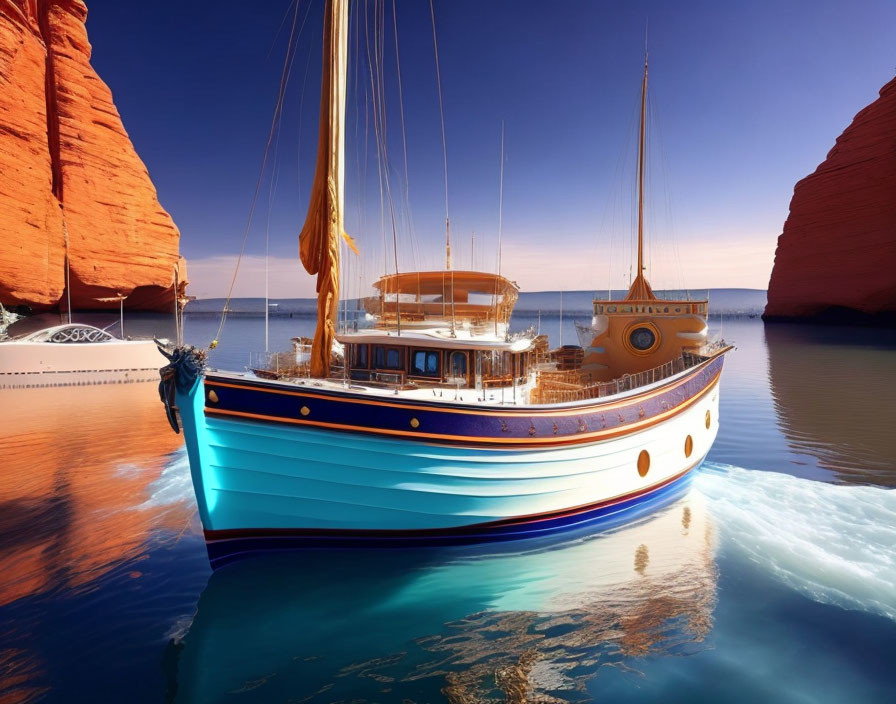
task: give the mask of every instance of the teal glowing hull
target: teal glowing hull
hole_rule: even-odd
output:
[[[645,511],[679,493],[688,475],[707,454],[718,429],[719,357],[717,367],[690,370],[675,382],[626,398],[563,407],[465,408],[442,403],[412,405],[405,399],[381,396],[372,401],[336,391],[331,398],[320,390],[214,374],[198,378],[190,392],[176,394],[200,513],[213,563],[244,552],[275,550],[297,545],[379,545],[454,544],[530,537],[598,521],[606,522]],[[437,439],[405,437],[416,429],[463,428],[486,434],[491,423],[500,436]],[[343,404],[335,416],[342,426],[369,417],[368,431],[326,427],[324,403]],[[389,414],[411,414],[416,423],[389,434],[374,425],[391,422]],[[557,434],[538,434],[540,428],[558,428]],[[652,403],[662,412],[647,415]]]

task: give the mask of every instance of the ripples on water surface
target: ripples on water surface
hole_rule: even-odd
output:
[[[892,701],[896,631],[896,439],[896,339],[892,332],[784,326],[725,320],[724,335],[738,345],[723,375],[721,430],[709,460],[685,494],[656,514],[604,534],[576,534],[511,546],[427,551],[324,551],[245,561],[210,575],[180,437],[169,431],[153,385],[2,391],[0,507],[0,702],[59,701],[221,702],[445,701],[454,703],[593,701]],[[231,320],[216,364],[240,367],[263,329],[260,319]],[[308,322],[274,321],[271,338],[284,343]],[[188,334],[204,344],[214,320],[188,320]],[[541,321],[556,338],[557,317]],[[574,340],[571,320],[565,320],[564,341]]]

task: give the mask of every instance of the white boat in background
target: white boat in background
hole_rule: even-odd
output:
[[[165,361],[152,340],[124,340],[116,338],[108,332],[90,325],[68,323],[39,330],[23,336],[0,341],[0,389],[144,382],[157,380],[159,364]]]
[[[0,303],[0,389],[52,387],[145,382],[157,380],[158,366],[166,360],[152,339],[134,340],[124,339],[124,305],[126,295],[120,293],[114,297],[94,299],[104,303],[117,301],[119,305],[119,337],[95,326],[73,322],[70,293],[69,244],[66,234],[65,247],[65,290],[67,322],[34,330],[41,322],[41,315],[24,321],[22,316],[7,310]],[[183,296],[177,299],[175,325],[177,340],[181,338],[183,308],[189,297]],[[17,327],[30,325],[30,329],[9,332],[15,322]]]

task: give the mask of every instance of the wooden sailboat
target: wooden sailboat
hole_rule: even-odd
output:
[[[549,361],[534,330],[512,335],[508,326],[519,288],[499,274],[448,270],[394,274],[380,279],[365,306],[376,322],[373,328],[336,334],[339,241],[342,236],[347,0],[327,0],[324,33],[324,63],[317,170],[299,252],[307,271],[318,276],[318,323],[307,371],[286,379],[205,369],[205,352],[182,346],[172,351],[159,388],[175,430],[183,426],[199,511],[213,567],[243,554],[310,545],[432,545],[520,539],[646,511],[675,495],[708,452],[718,429],[718,386],[726,348],[706,349],[666,331],[666,311],[659,311],[640,272],[625,322],[659,332],[661,342],[627,366],[621,361],[605,376]],[[340,359],[332,353],[337,340],[345,351]]]

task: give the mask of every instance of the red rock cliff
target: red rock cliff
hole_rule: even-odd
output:
[[[796,184],[789,214],[778,242],[775,263],[770,282],[765,318],[808,318],[823,317],[834,309],[847,316],[892,318],[896,313],[896,82],[895,78],[883,87],[877,100],[859,112],[816,171]]]
[[[185,264],[179,256],[179,231],[160,204],[154,187],[123,126],[110,91],[90,66],[91,49],[84,26],[88,10],[81,0],[0,0],[0,241],[0,302],[7,304],[26,303],[39,310],[65,306],[65,234],[69,240],[72,308],[90,309],[119,306],[117,302],[102,302],[97,299],[126,295],[126,308],[169,310],[173,307],[175,280],[182,288],[186,282]]]

